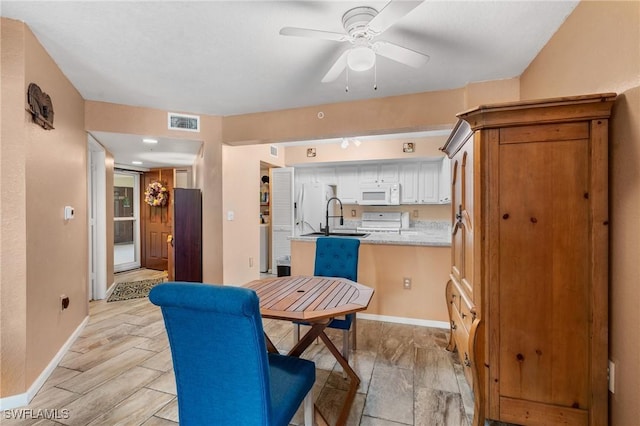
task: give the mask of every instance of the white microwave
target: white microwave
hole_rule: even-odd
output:
[[[361,184],[358,201],[360,205],[400,205],[400,184],[396,183],[372,183],[370,184]]]

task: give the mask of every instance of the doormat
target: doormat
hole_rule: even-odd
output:
[[[107,302],[120,301],[138,298],[142,298],[147,297],[151,289],[156,285],[165,281],[165,278],[157,278],[153,279],[150,279],[138,281],[118,283],[107,300]]]

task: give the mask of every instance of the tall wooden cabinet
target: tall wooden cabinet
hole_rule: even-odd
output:
[[[459,121],[443,149],[452,160],[452,267],[446,291],[451,323],[450,351],[457,348],[468,381],[472,384],[475,400],[474,426],[484,425],[485,418],[524,425],[542,425],[561,424],[598,426],[607,424],[608,294],[608,200],[607,195],[608,121],[615,94],[602,94],[482,106],[458,115]]]

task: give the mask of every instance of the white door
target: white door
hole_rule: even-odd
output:
[[[88,300],[104,299],[107,291],[106,218],[106,180],[105,153],[104,148],[89,134],[88,139],[88,189],[88,231],[89,261]]]
[[[274,168],[272,171],[272,179],[270,183],[271,195],[271,210],[270,215],[272,234],[271,242],[272,248],[272,262],[271,269],[272,273],[276,273],[278,259],[282,257],[291,255],[291,245],[289,237],[293,236],[294,226],[294,168]]]

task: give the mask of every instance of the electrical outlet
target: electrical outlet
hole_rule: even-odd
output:
[[[411,289],[411,278],[405,277],[403,280],[403,288],[406,289]]]
[[[609,390],[611,393],[615,393],[615,363],[609,359],[608,364],[608,377],[609,381],[608,386]]]
[[[69,297],[65,295],[61,295],[60,298],[60,310],[63,311],[69,307]]]
[[[356,211],[357,210],[353,209],[351,211],[351,217],[355,217],[356,215]]]
[[[415,218],[419,217],[419,210],[415,209],[417,210],[413,210],[413,217]]]
[[[249,257],[249,267],[253,267],[254,260],[253,257]]]

